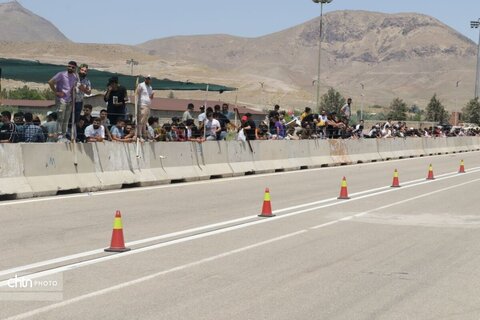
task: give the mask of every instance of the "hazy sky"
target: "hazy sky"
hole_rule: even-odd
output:
[[[137,1],[115,0],[85,0],[79,1],[45,0],[18,0],[24,7],[50,21],[62,31],[67,37],[76,42],[136,44],[153,39],[179,35],[208,34],[227,34],[248,37],[255,37],[286,29],[319,16],[319,6],[310,0],[208,0],[204,1],[192,0],[147,0]],[[339,10],[363,10],[389,13],[414,12],[427,14],[440,20],[476,42],[479,37],[479,30],[470,28],[470,21],[480,19],[480,0],[396,0],[334,0],[329,4],[324,6],[324,12]],[[0,4],[9,1],[0,0]]]

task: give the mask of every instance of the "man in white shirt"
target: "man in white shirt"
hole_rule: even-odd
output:
[[[340,111],[343,119],[347,120],[347,125],[350,120],[351,116],[351,109],[352,99],[348,97],[347,102],[341,109]]]
[[[101,125],[101,121],[100,118],[96,118],[93,120],[93,124],[90,125],[85,128],[85,135],[87,139],[87,142],[102,142],[105,138],[105,128]]]
[[[142,83],[139,84],[136,90],[136,94],[138,98],[139,113],[137,116],[139,126],[137,127],[139,136],[144,136],[142,137],[147,138],[147,132],[146,127],[147,123],[150,113],[150,108],[154,94],[151,84],[151,76],[147,75]]]
[[[213,112],[208,112],[206,116],[205,125],[205,131],[206,129],[205,136],[207,141],[213,141],[217,140],[217,134],[219,134],[221,130],[221,128],[220,124],[218,120],[213,118]]]

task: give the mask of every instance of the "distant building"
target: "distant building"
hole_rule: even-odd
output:
[[[181,118],[189,103],[194,103],[193,117],[197,117],[200,112],[200,106],[205,104],[205,100],[176,99],[162,98],[154,98],[152,102],[151,111],[151,115],[159,118],[161,123],[169,121],[175,116]],[[55,101],[51,100],[27,100],[3,99],[0,108],[6,106],[17,107],[19,111],[26,112],[30,112],[34,114],[46,116],[48,111],[55,111]],[[98,114],[101,109],[106,109],[106,105],[103,99],[103,94],[97,94],[89,97],[85,97],[84,104],[89,104],[93,106],[94,114]],[[248,112],[252,114],[252,118],[257,122],[265,119],[265,112],[259,111],[242,106],[238,108],[241,117]],[[127,103],[128,112],[134,114],[135,107],[133,101],[133,97],[130,97],[130,102]],[[216,101],[208,100],[207,107],[213,107],[217,104],[222,105],[224,101]],[[234,105],[229,104],[229,110],[234,112]]]

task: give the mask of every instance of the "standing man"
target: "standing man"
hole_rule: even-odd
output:
[[[81,112],[83,108],[84,98],[85,95],[91,95],[91,81],[87,78],[88,68],[88,64],[81,64],[79,68],[79,82],[77,83],[76,90],[75,106],[74,107],[75,122],[79,120]]]
[[[56,102],[58,121],[60,130],[62,134],[66,134],[68,126],[68,119],[70,118],[72,111],[72,96],[73,90],[78,80],[76,73],[77,63],[74,61],[70,61],[67,67],[67,71],[60,72],[56,74],[53,78],[48,81],[49,86],[56,96]]]
[[[352,100],[353,99],[349,98],[347,99],[347,103],[340,109],[341,117],[346,120],[346,121],[347,126],[350,120],[351,114],[351,106]]]
[[[191,119],[192,120],[194,119],[192,113],[194,109],[194,105],[193,103],[189,103],[187,106],[187,110],[183,113],[182,118],[182,122],[186,123],[186,121]]]
[[[140,83],[136,89],[136,94],[138,97],[138,104],[139,108],[137,116],[137,128],[139,137],[143,137],[144,139],[148,138],[147,130],[146,128],[148,120],[150,113],[150,109],[152,101],[154,95],[153,90],[151,84],[151,77],[152,76],[148,75],[144,78],[144,82]]]
[[[109,79],[107,86],[107,90],[104,96],[104,101],[107,102],[107,108],[108,118],[111,124],[116,123],[117,118],[121,117],[122,119],[126,119],[127,110],[126,109],[126,101],[128,101],[127,91],[124,86],[119,85],[118,77],[114,76]]]

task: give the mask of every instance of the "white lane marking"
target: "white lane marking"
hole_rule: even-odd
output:
[[[71,195],[53,196],[29,199],[6,201],[0,202],[0,206],[16,205],[40,202],[49,201],[53,201],[78,198],[83,197],[100,196],[104,195],[144,191],[178,187],[178,184],[164,184],[162,185],[114,190],[101,191],[77,194]],[[265,176],[288,175],[329,169],[336,170],[344,169],[346,166],[332,166],[330,167],[314,168],[306,170],[299,170],[251,175],[226,178],[209,180],[193,181],[184,184],[187,186],[192,186],[204,184],[221,183],[236,180],[253,179]],[[419,157],[399,159],[364,163],[352,164],[348,165],[348,167],[361,166],[370,166],[395,163],[396,162],[402,162],[422,160],[422,161],[428,158],[457,156],[462,157],[466,154],[477,153],[480,151],[469,151],[460,155],[459,153],[453,154],[446,154],[423,157]],[[469,171],[473,169],[475,168],[470,168]]]
[[[437,193],[443,192],[475,182],[480,181],[480,177],[479,179],[472,180],[462,183],[437,190],[420,195],[399,201],[392,203],[366,211],[349,216],[343,218],[338,220],[332,222],[348,221],[352,219],[366,215],[366,214],[385,209],[402,204],[433,195]],[[317,229],[323,227],[328,224],[323,224],[316,226],[309,228],[311,229]]]
[[[248,246],[226,252],[213,256],[193,262],[162,271],[130,281],[121,283],[117,285],[86,294],[67,300],[40,308],[32,310],[28,312],[13,316],[4,320],[19,320],[24,319],[57,309],[66,306],[91,298],[106,294],[144,282],[175,272],[180,271],[203,264],[227,257],[236,254],[240,253],[292,237],[308,232],[308,230],[302,230],[274,238]]]
[[[318,206],[307,209],[296,211],[264,220],[258,220],[245,224],[240,225],[240,227],[247,227],[256,224],[288,217],[295,215],[342,204],[345,203],[396,191],[401,190],[388,186],[350,194],[353,198],[339,202],[335,202],[321,206]],[[143,244],[195,232],[197,232],[234,223],[241,222],[257,218],[257,214],[241,218],[176,232],[130,242],[126,243],[126,246],[131,246]],[[0,276],[21,272],[23,271],[68,261],[94,255],[104,253],[104,248],[90,251],[39,262],[0,271]],[[308,207],[316,204],[320,204],[337,200],[337,197],[323,200],[273,211],[273,213],[277,213],[299,208]],[[86,265],[112,259],[121,256],[112,255],[103,257],[83,262],[78,262],[70,266],[81,266]],[[403,183],[403,189],[430,183],[433,181],[424,178]],[[436,176],[436,181],[465,176],[465,174],[460,175],[456,172]],[[178,243],[177,240],[169,242],[147,247],[152,249],[162,247],[166,245]],[[140,248],[120,255],[123,256],[135,253],[142,252],[144,248]],[[475,173],[480,171],[480,166],[469,170],[467,174]],[[227,231],[235,230],[237,226],[221,229]],[[210,232],[205,233],[205,235],[218,234],[213,232],[222,230],[215,230]],[[184,238],[185,240],[196,239],[191,236]],[[369,193],[377,190],[384,190],[376,193]],[[5,281],[0,283],[0,287],[4,285]],[[357,195],[364,195],[359,197]]]
[[[388,189],[374,194],[368,194],[358,197],[327,204],[297,211],[266,219],[252,221],[244,224],[236,225],[221,229],[207,232],[158,244],[137,249],[119,254],[109,255],[90,260],[73,263],[72,264],[34,273],[28,276],[32,279],[40,278],[44,276],[72,270],[82,267],[131,255],[177,244],[215,235],[249,227],[255,225],[278,220],[308,212],[344,204],[350,202],[372,197],[382,194],[396,191],[401,189],[393,188]],[[404,186],[402,190],[433,182],[430,180],[424,180],[421,183]],[[459,177],[458,173],[457,175],[438,178],[432,181],[440,181],[454,177]],[[351,216],[347,216],[331,222],[347,221],[351,219]],[[6,286],[9,280],[0,281],[0,287]],[[25,267],[18,267],[17,270],[21,268],[25,271]],[[475,181],[480,180],[480,179],[470,180]],[[464,174],[459,176],[465,176]]]

